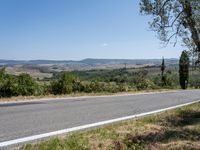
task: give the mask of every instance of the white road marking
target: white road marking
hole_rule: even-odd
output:
[[[144,113],[134,115],[118,118],[105,121],[89,124],[65,129],[52,132],[42,134],[31,136],[26,137],[12,140],[8,141],[5,141],[0,143],[0,147],[4,147],[13,145],[30,141],[32,141],[45,138],[54,136],[64,134],[71,132],[85,129],[95,127],[104,125],[121,121],[125,121],[126,120],[135,118],[149,115],[165,111],[172,109],[178,108],[184,106],[192,104],[199,102],[200,102],[200,100],[199,100],[192,102],[174,106],[162,109],[157,110]]]

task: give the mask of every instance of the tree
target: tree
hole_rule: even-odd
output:
[[[179,36],[182,40],[185,46],[187,46],[191,51],[197,55],[198,55],[198,59],[200,59],[200,0],[141,0],[140,5],[140,9],[141,13],[146,15],[150,15],[154,18],[153,19],[150,23],[150,28],[157,32],[159,39],[166,44],[173,40],[174,41],[174,45],[176,45],[177,41],[177,39]]]
[[[1,77],[5,76],[6,72],[5,70],[7,69],[4,67],[0,69],[0,77],[3,78]]]
[[[189,59],[188,55],[186,51],[183,51],[180,58],[179,65],[179,81],[182,89],[186,89],[188,84],[189,76]]]
[[[73,88],[75,80],[75,78],[73,74],[66,72],[64,72],[60,74],[57,80],[55,80],[51,82],[52,92],[54,94],[71,94],[69,93],[73,92]]]
[[[28,74],[22,73],[24,74],[20,74],[18,77],[18,95],[27,96],[29,96],[34,95],[37,89],[37,85],[36,83],[30,75]]]
[[[17,87],[16,78],[14,75],[10,75],[6,74],[5,68],[1,68],[3,69],[0,69],[0,97],[9,97],[16,96],[17,94],[17,89],[16,91]]]
[[[161,71],[161,79],[163,84],[165,85],[165,80],[164,73],[166,66],[165,67],[165,62],[164,58],[162,58]]]

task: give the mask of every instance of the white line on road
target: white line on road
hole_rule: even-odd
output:
[[[9,146],[26,142],[31,141],[32,141],[45,138],[54,136],[64,134],[71,132],[85,129],[95,127],[104,125],[117,122],[126,120],[135,118],[149,115],[165,111],[172,109],[178,108],[184,106],[192,104],[199,102],[200,102],[200,100],[199,100],[192,102],[174,106],[166,108],[153,111],[143,113],[129,116],[113,119],[105,121],[89,124],[76,127],[70,128],[65,129],[52,132],[42,134],[31,136],[26,137],[12,140],[8,141],[5,141],[0,143],[0,147],[4,147]]]

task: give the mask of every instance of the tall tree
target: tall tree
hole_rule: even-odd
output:
[[[188,53],[185,51],[183,51],[180,58],[179,63],[179,78],[180,84],[182,89],[186,89],[188,84],[189,76],[189,60]]]
[[[165,65],[165,61],[163,56],[162,60],[161,69],[161,79],[164,86],[165,84],[165,80],[164,73],[166,66]]]
[[[200,60],[200,0],[141,0],[140,3],[140,9],[141,13],[146,15],[150,15],[154,18],[153,19],[149,24],[150,24],[150,28],[157,32],[159,38],[164,44],[168,44],[170,41],[174,41],[174,45],[176,45],[177,41],[177,39],[179,36],[182,40],[185,46],[186,46],[194,53],[198,56],[198,60]]]

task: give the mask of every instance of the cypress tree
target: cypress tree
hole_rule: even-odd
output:
[[[189,76],[189,60],[188,53],[185,51],[183,51],[180,58],[179,63],[179,79],[180,85],[182,89],[186,89],[188,84]]]
[[[162,84],[165,85],[165,80],[164,73],[166,66],[165,67],[165,62],[164,58],[162,58],[161,71],[161,76]]]

